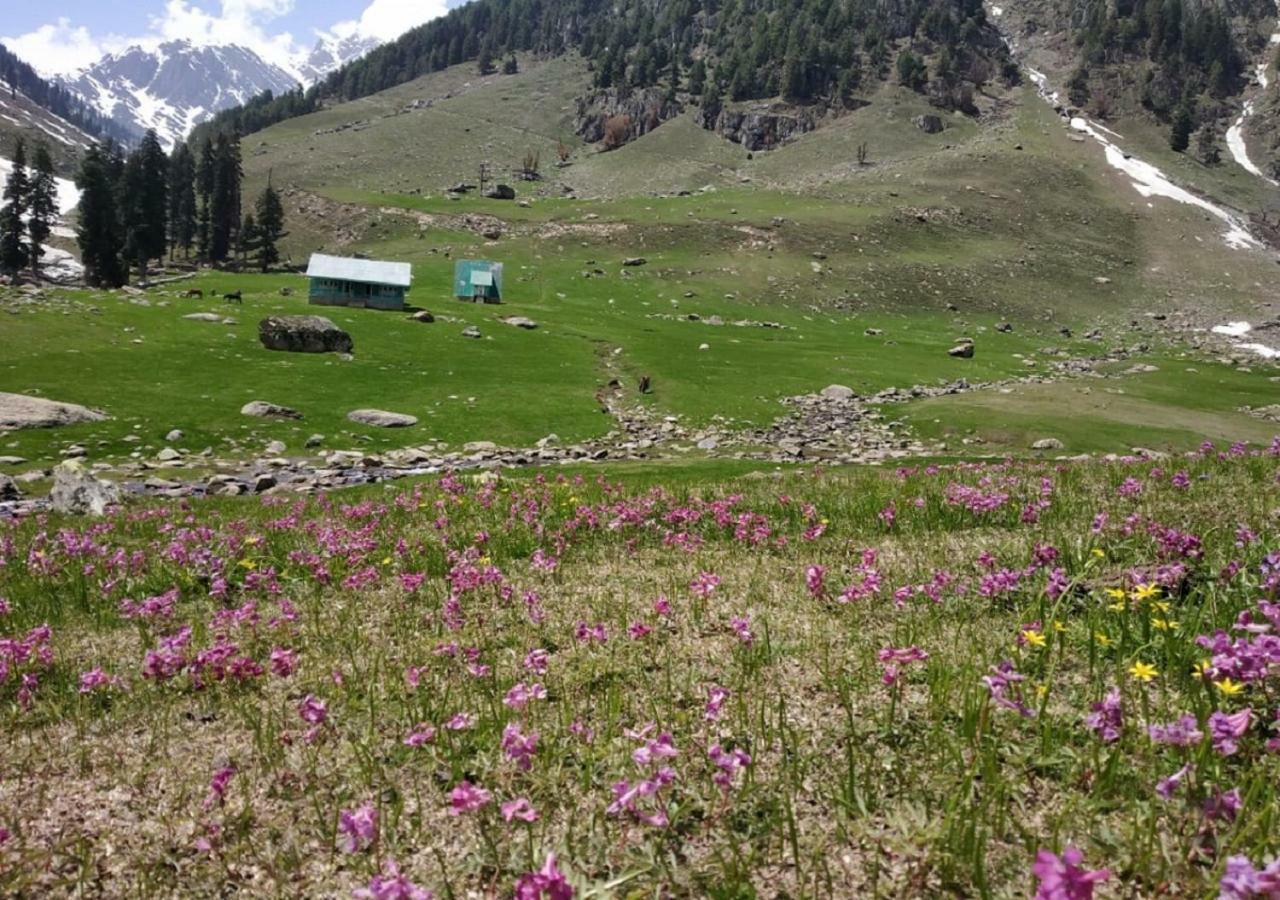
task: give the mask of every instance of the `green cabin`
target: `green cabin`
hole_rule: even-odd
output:
[[[311,256],[307,272],[310,281],[309,302],[315,305],[358,307],[393,310],[403,310],[405,306],[405,295],[411,284],[411,267],[409,263],[390,262],[331,256],[317,253]]]
[[[455,298],[486,303],[500,303],[502,299],[502,282],[503,264],[479,260],[459,260],[455,267]]]

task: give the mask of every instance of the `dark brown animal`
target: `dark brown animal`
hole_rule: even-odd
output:
[[[191,289],[184,292],[182,296],[186,298],[199,299],[204,299],[204,293],[202,289]]]
[[[242,305],[242,292],[238,290],[237,291],[225,293],[222,298],[227,302],[233,302]]]
[[[647,375],[643,375],[640,379],[639,384],[639,392],[643,394],[650,394],[652,390],[651,376]]]

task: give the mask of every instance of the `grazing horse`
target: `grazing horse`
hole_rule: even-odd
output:
[[[652,390],[652,385],[651,376],[646,374],[641,377],[639,383],[639,392],[643,394],[649,394]]]
[[[204,293],[202,289],[191,289],[184,292],[182,296],[186,298],[200,299],[204,299]]]
[[[242,305],[242,292],[239,290],[232,292],[224,293],[223,298],[226,302],[233,302]]]

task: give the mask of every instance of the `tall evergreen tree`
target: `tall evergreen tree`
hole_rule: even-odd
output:
[[[38,279],[40,258],[45,254],[44,245],[52,231],[53,224],[58,214],[57,189],[52,158],[46,146],[42,144],[36,147],[33,163],[33,173],[30,186],[30,196],[27,229],[30,240],[29,253],[32,276]]]
[[[117,152],[115,147],[93,144],[82,159],[76,180],[80,192],[78,239],[87,284],[95,287],[114,288],[123,285],[127,278],[127,268],[122,259],[123,244],[117,207],[118,189],[114,179],[116,170]]]
[[[1186,103],[1182,103],[1174,116],[1170,138],[1170,148],[1177,152],[1184,152],[1189,146],[1193,123],[1191,112]]]
[[[246,214],[237,232],[235,251],[240,266],[245,266],[251,257],[256,257],[261,249],[260,230],[252,212]]]
[[[288,235],[284,230],[284,210],[279,196],[270,183],[257,199],[256,203],[258,251],[258,264],[264,273],[268,271],[269,267],[279,261],[278,241]]]
[[[138,266],[140,281],[145,284],[148,260],[163,257],[167,246],[166,236],[167,188],[168,161],[154,130],[149,130],[137,150],[129,157],[125,167],[122,223],[125,231],[126,258]]]
[[[181,248],[188,257],[196,234],[195,161],[190,149],[185,143],[178,143],[169,159],[168,183],[169,187],[167,217],[169,252],[171,257]]]
[[[212,246],[212,201],[215,167],[215,156],[213,143],[211,137],[206,137],[201,147],[199,158],[196,162],[195,189],[199,204],[196,234],[198,259],[204,262],[210,261]]]
[[[210,210],[210,260],[214,262],[224,262],[235,248],[241,223],[241,199],[240,188],[243,175],[238,137],[220,134],[214,150],[213,180]]]
[[[30,200],[30,185],[26,168],[25,143],[19,138],[15,143],[11,172],[3,192],[4,205],[0,210],[0,271],[13,277],[25,268],[29,261],[29,247],[24,238],[24,219]]]

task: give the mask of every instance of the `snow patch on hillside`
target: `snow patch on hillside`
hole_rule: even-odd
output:
[[[56,183],[59,212],[65,215],[78,205],[80,197],[80,191],[71,180],[60,178],[55,178]],[[13,165],[10,160],[0,157],[0,184],[6,183],[13,169]],[[31,173],[30,165],[27,174]]]

